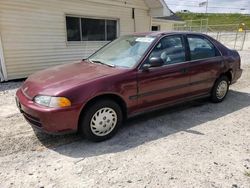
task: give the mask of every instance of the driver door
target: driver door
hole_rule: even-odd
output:
[[[175,102],[188,96],[189,92],[190,75],[189,74],[189,62],[187,62],[186,45],[182,35],[174,35],[170,36],[167,36],[161,39],[149,55],[144,63],[145,64],[150,63],[150,58],[155,57],[161,58],[164,62],[163,66],[157,67],[152,67],[147,70],[139,70],[138,75],[138,106],[140,110],[145,110],[169,103]]]

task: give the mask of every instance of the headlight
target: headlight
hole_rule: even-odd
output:
[[[59,107],[66,107],[71,106],[71,101],[68,99],[64,97],[59,97],[43,96],[37,96],[34,98],[34,102],[43,106],[56,108]]]

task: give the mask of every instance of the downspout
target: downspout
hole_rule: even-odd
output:
[[[5,81],[7,81],[7,72],[4,59],[4,55],[2,42],[1,33],[0,36],[0,82]]]
[[[134,25],[134,32],[136,32],[136,23],[135,12],[135,8],[132,8],[132,17]]]

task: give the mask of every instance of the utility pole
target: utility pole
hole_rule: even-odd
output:
[[[206,14],[208,17],[208,0],[206,2]]]

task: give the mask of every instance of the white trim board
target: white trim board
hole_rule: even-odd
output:
[[[7,81],[7,72],[4,59],[4,55],[2,43],[1,33],[0,36],[0,81]]]

